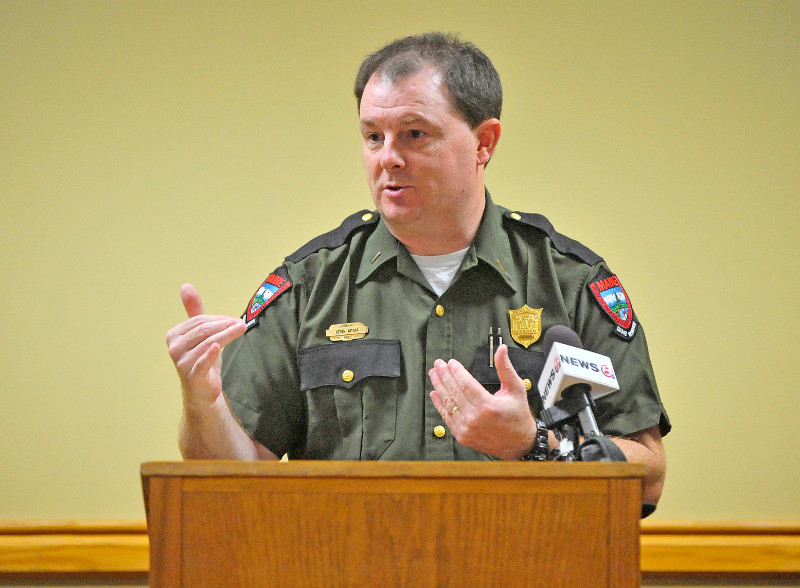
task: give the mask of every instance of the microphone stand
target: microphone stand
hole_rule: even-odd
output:
[[[584,383],[577,383],[565,389],[561,394],[561,399],[548,409],[542,410],[539,416],[547,428],[554,431],[560,443],[554,460],[561,461],[627,461],[621,451],[612,443],[603,436],[598,427],[593,412],[595,405],[590,393],[591,385]],[[594,449],[599,443],[600,451],[583,451],[584,447]],[[580,442],[581,432],[585,442]]]
[[[555,451],[554,461],[598,461],[627,462],[627,458],[622,451],[612,440],[601,433],[596,423],[593,410],[595,405],[590,393],[591,388],[589,384],[579,383],[569,387],[562,392],[561,399],[550,408],[540,411],[540,419],[548,429],[553,430],[559,442],[559,447]],[[655,504],[642,503],[641,518],[649,516],[656,508]],[[580,432],[583,432],[584,442],[580,443]]]

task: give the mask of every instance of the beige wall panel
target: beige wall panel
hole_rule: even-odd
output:
[[[620,276],[646,329],[661,392],[676,429],[666,440],[669,459],[667,485],[657,516],[667,519],[800,519],[800,469],[795,458],[800,410],[793,373],[800,353],[797,311],[800,175],[800,2],[510,2],[493,4],[459,1],[383,3],[323,2],[58,2],[1,0],[0,5],[0,394],[3,418],[0,428],[0,519],[142,519],[138,463],[179,458],[175,442],[180,403],[176,378],[164,346],[164,333],[183,318],[177,289],[187,280],[197,285],[211,313],[239,314],[262,279],[289,253],[354,210],[371,207],[362,169],[351,81],[361,57],[392,37],[430,29],[457,31],[486,50],[503,76],[506,94],[503,138],[486,176],[496,201],[513,208],[544,213],[562,231],[601,253]]]

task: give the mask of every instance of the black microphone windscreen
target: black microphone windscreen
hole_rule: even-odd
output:
[[[542,341],[545,356],[549,355],[553,343],[560,343],[582,349],[583,347],[580,337],[571,329],[563,325],[554,325],[547,330],[544,335]]]

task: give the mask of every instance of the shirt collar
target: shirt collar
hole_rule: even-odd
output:
[[[475,238],[464,258],[459,274],[481,262],[485,264],[497,273],[515,292],[518,288],[518,274],[512,256],[508,235],[503,226],[503,208],[494,204],[487,189],[486,192],[486,207]],[[426,282],[419,269],[405,248],[395,239],[382,219],[367,240],[355,284],[364,283],[379,267],[395,259],[397,271],[414,279],[421,278],[424,285]]]
[[[476,265],[479,260],[495,271],[512,289],[516,292],[519,278],[516,266],[513,258],[508,234],[503,225],[504,208],[494,204],[487,189],[486,191],[486,205],[483,217],[474,241],[467,256],[472,256],[472,265]],[[464,265],[464,270],[468,266]]]
[[[358,273],[356,279],[356,284],[360,284],[367,280],[374,272],[384,264],[397,258],[401,245],[391,233],[383,220],[381,218],[375,229],[366,241]]]

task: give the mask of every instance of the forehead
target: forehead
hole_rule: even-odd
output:
[[[441,75],[433,66],[429,66],[393,82],[379,73],[373,74],[363,92],[360,108],[360,116],[362,124],[368,124],[387,118],[401,120],[417,118],[437,119],[455,115],[446,87],[443,83]]]

